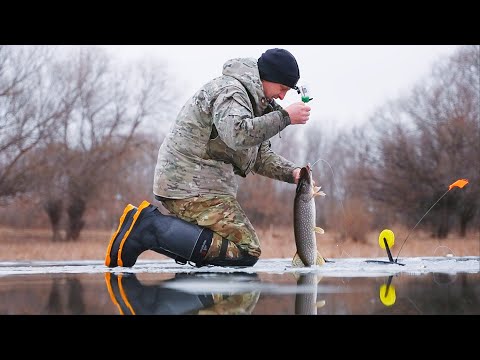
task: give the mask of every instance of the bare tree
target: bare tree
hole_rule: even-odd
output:
[[[73,100],[73,105],[57,120],[55,130],[49,133],[47,145],[38,153],[38,157],[48,156],[50,167],[44,167],[38,175],[44,181],[38,181],[37,192],[42,195],[42,203],[48,214],[55,232],[58,211],[63,208],[67,215],[65,240],[77,240],[85,224],[84,217],[90,203],[108,188],[108,184],[117,182],[115,170],[129,157],[132,147],[140,147],[144,144],[136,142],[136,136],[142,123],[157,115],[168,98],[165,92],[165,79],[161,77],[163,73],[157,69],[144,67],[114,69],[107,55],[98,48],[80,48],[77,53],[70,54],[66,59],[51,65],[51,78],[63,92],[63,97]],[[60,238],[55,233],[54,238]]]
[[[153,184],[154,170],[158,153],[158,148],[161,141],[157,137],[147,134],[139,132],[134,137],[128,151],[124,153],[122,157],[111,162],[110,174],[116,174],[100,184],[99,196],[93,197],[89,205],[89,222],[91,226],[103,228],[114,229],[118,226],[118,220],[126,204],[130,203],[137,206],[144,200],[153,201]]]
[[[421,130],[421,155],[431,160],[431,169],[436,178],[441,181],[445,190],[445,185],[459,177],[468,178],[474,184],[480,180],[480,160],[478,155],[480,151],[480,45],[462,46],[458,52],[444,62],[439,64],[434,68],[433,76],[436,81],[430,88],[417,90],[417,94],[422,94],[416,98],[424,100],[405,106],[407,112],[412,118],[417,128]],[[450,229],[450,225],[454,225],[451,219],[457,217],[460,225],[460,235],[465,236],[468,225],[478,213],[478,209],[480,205],[480,190],[475,186],[469,186],[457,194],[448,196],[439,208],[440,217],[432,218],[431,222],[436,228],[435,234],[440,237],[446,237]],[[417,105],[422,110],[418,111]]]
[[[33,167],[41,165],[29,163],[26,155],[41,143],[59,115],[63,112],[64,105],[61,101],[50,96],[48,80],[44,75],[45,69],[52,56],[51,48],[43,46],[0,46],[0,198],[10,197],[28,190],[31,179],[30,171]]]
[[[478,183],[480,166],[478,155],[480,148],[479,91],[479,46],[463,46],[453,56],[437,63],[430,77],[416,86],[409,97],[387,104],[372,117],[370,132],[370,146],[364,154],[367,166],[359,170],[363,180],[364,189],[367,189],[373,199],[401,212],[404,220],[411,225],[415,224],[457,178],[467,178],[474,183]],[[430,215],[424,222],[431,225],[435,236],[442,238],[446,237],[454,224],[455,215],[460,218],[460,233],[465,236],[468,223],[472,221],[478,212],[480,193],[478,187],[470,186],[462,190],[461,194],[449,194],[438,205],[433,208]]]

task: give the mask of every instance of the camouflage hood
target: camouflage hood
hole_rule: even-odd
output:
[[[264,112],[267,106],[267,104],[260,77],[256,59],[252,58],[236,58],[227,61],[223,66],[222,74],[226,76],[231,76],[240,82],[248,92],[253,103],[254,111],[256,116],[261,116]]]

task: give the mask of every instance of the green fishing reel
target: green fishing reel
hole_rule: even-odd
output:
[[[298,87],[296,87],[297,92],[301,95],[301,98],[302,102],[307,103],[312,100],[314,99],[310,97],[308,89],[306,85],[302,85]]]

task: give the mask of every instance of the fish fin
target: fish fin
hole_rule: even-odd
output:
[[[313,193],[314,198],[316,196],[326,196],[325,192],[321,191],[321,187],[318,187],[314,186],[313,191],[314,195]]]
[[[295,267],[305,267],[304,263],[303,263],[298,254],[299,253],[295,253],[295,254],[292,260],[292,265]]]
[[[319,265],[323,265],[325,264],[325,260],[321,254],[317,251],[316,263],[314,264]]]
[[[314,232],[320,234],[324,234],[325,232],[322,228],[318,227],[314,227]]]
[[[316,303],[316,307],[319,308],[323,307],[326,303],[326,302],[325,300],[321,300],[317,302]]]

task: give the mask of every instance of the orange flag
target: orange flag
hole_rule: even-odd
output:
[[[466,185],[467,185],[469,181],[466,179],[460,179],[456,181],[449,186],[449,190],[450,190],[454,187],[457,187],[462,188]]]

